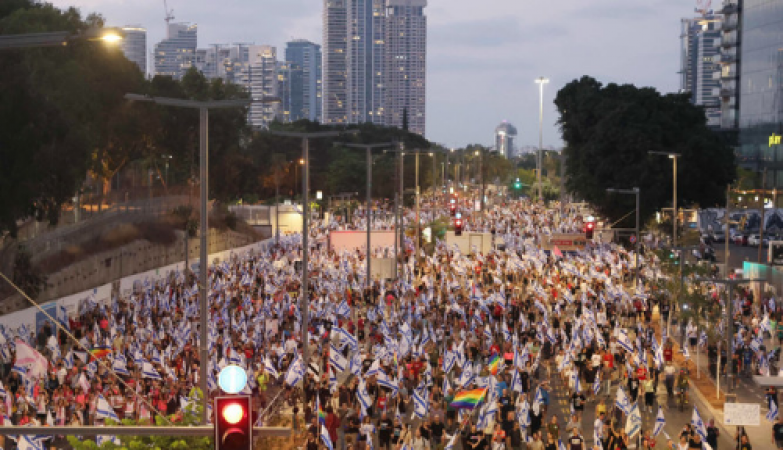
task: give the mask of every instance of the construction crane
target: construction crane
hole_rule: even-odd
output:
[[[168,24],[175,18],[173,14],[173,9],[168,9],[166,0],[162,0],[164,1],[164,7],[165,17],[164,19],[168,26]]]

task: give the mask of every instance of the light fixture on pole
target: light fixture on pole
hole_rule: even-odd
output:
[[[151,102],[163,106],[171,106],[199,110],[200,118],[200,172],[201,194],[200,202],[201,210],[200,232],[201,238],[199,272],[200,334],[200,361],[201,359],[199,378],[203,404],[202,419],[203,424],[207,425],[207,406],[209,399],[207,383],[208,354],[207,337],[208,291],[209,286],[207,276],[208,264],[208,214],[207,210],[208,198],[208,118],[210,109],[221,109],[247,107],[255,100],[244,99],[201,101],[161,97],[153,97],[136,94],[126,94],[125,99],[133,101]],[[279,98],[269,97],[258,101],[264,103],[272,103],[279,102]]]
[[[11,49],[47,47],[66,46],[71,42],[83,40],[90,41],[100,41],[110,44],[115,44],[123,40],[125,35],[122,29],[116,28],[90,28],[84,32],[76,33],[64,31],[40,33],[34,33],[10,35],[0,35],[0,50]]]
[[[539,143],[536,162],[537,172],[538,196],[539,202],[542,198],[542,182],[541,178],[542,164],[543,138],[543,93],[544,85],[549,83],[549,79],[544,77],[540,77],[534,81],[539,85],[540,100],[539,111]]]
[[[681,154],[673,152],[653,151],[649,151],[648,154],[655,155],[661,155],[668,156],[673,162],[673,205],[672,220],[673,224],[672,245],[677,246],[677,224],[678,220],[677,199],[677,163]],[[726,233],[726,239],[728,239],[728,227]]]
[[[610,188],[605,191],[612,193],[635,195],[636,203],[636,214],[635,237],[634,241],[635,249],[635,259],[634,263],[635,267],[634,280],[634,287],[638,288],[639,282],[639,263],[638,259],[639,255],[640,231],[640,190],[637,186],[632,189],[614,189]]]

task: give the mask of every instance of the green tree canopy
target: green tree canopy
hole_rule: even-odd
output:
[[[629,189],[640,187],[642,221],[659,209],[672,204],[672,161],[664,156],[650,155],[650,151],[681,153],[678,163],[678,206],[700,205],[711,206],[720,203],[725,196],[725,186],[735,178],[736,166],[733,150],[707,126],[703,109],[689,103],[689,95],[679,94],[662,95],[653,88],[639,88],[635,86],[611,84],[604,86],[593,78],[585,76],[566,85],[557,94],[555,102],[560,114],[559,123],[566,146],[567,166],[567,189],[597,206],[601,212],[616,220],[634,209],[634,199],[630,196],[618,196],[606,193],[607,188]],[[624,224],[629,227],[634,219],[632,214]]]
[[[107,143],[114,118],[121,114],[124,102],[121,93],[137,90],[143,84],[143,77],[138,68],[126,59],[119,48],[106,46],[99,42],[72,40],[67,46],[0,51],[0,85],[4,94],[0,107],[0,192],[0,232],[15,231],[17,220],[32,216],[56,222],[61,206],[72,197],[83,180],[95,150]],[[51,5],[30,0],[13,0],[0,5],[0,34],[15,34],[63,31],[78,33],[92,27],[102,27],[101,17],[91,16],[83,20],[76,9],[58,10]]]

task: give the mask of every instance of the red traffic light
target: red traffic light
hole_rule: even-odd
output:
[[[242,406],[237,403],[233,404],[230,404],[225,407],[221,413],[222,413],[224,420],[230,424],[234,425],[238,423],[242,419],[245,414],[245,412],[242,407]]]
[[[455,226],[457,227],[461,227],[462,225],[462,221],[461,219],[457,219],[455,222]]]
[[[215,436],[216,450],[252,450],[252,402],[250,396],[224,396],[215,398],[213,407],[215,416]]]
[[[586,225],[586,229],[589,230],[593,230],[594,228],[594,222],[588,222]]]

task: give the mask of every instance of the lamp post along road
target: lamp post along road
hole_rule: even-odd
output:
[[[307,133],[299,132],[269,131],[269,133],[277,136],[297,138],[302,139],[302,158],[304,162],[304,167],[302,185],[303,192],[302,233],[302,297],[300,303],[300,308],[302,311],[302,320],[301,337],[303,348],[303,356],[304,366],[307,367],[309,363],[309,338],[308,334],[309,322],[309,224],[310,217],[309,198],[309,139],[318,138],[336,137],[346,133],[354,133],[357,131],[350,131],[342,132],[338,131],[316,132]]]
[[[200,334],[200,359],[202,363],[200,367],[199,379],[203,402],[202,423],[207,424],[207,407],[209,400],[207,383],[208,351],[207,323],[208,305],[208,291],[209,287],[208,276],[208,210],[208,117],[210,109],[219,109],[247,107],[254,101],[250,99],[223,100],[215,101],[199,101],[160,97],[152,97],[136,94],[125,94],[126,100],[150,102],[160,105],[186,108],[199,110],[200,124],[199,128],[200,134],[200,196],[200,232],[201,236],[199,272]],[[263,103],[272,103],[279,102],[279,98],[269,97],[257,101]]]
[[[366,162],[367,166],[366,171],[366,213],[367,225],[366,248],[366,275],[365,286],[368,290],[371,286],[371,241],[372,215],[371,199],[372,179],[372,149],[387,147],[394,145],[390,142],[386,143],[366,144],[355,144],[351,143],[345,144],[340,144],[346,147],[351,148],[365,149],[366,153]]]
[[[640,229],[640,190],[637,186],[632,189],[607,189],[607,192],[634,195],[636,200],[636,208],[635,241],[634,243],[635,247],[635,255],[634,262],[635,266],[634,279],[634,287],[638,289],[639,277],[639,261],[638,259],[639,255],[640,235],[639,237]]]
[[[673,152],[649,151],[648,154],[655,155],[663,155],[673,160],[673,207],[672,224],[673,228],[672,241],[672,246],[677,246],[677,223],[678,219],[677,208],[677,181],[678,165],[677,161],[681,154]],[[728,240],[728,227],[725,234]]]
[[[539,85],[540,96],[539,119],[539,145],[537,155],[537,173],[538,195],[538,200],[542,200],[542,182],[541,178],[542,162],[543,138],[543,93],[544,85],[549,83],[549,79],[540,76],[535,82]]]

